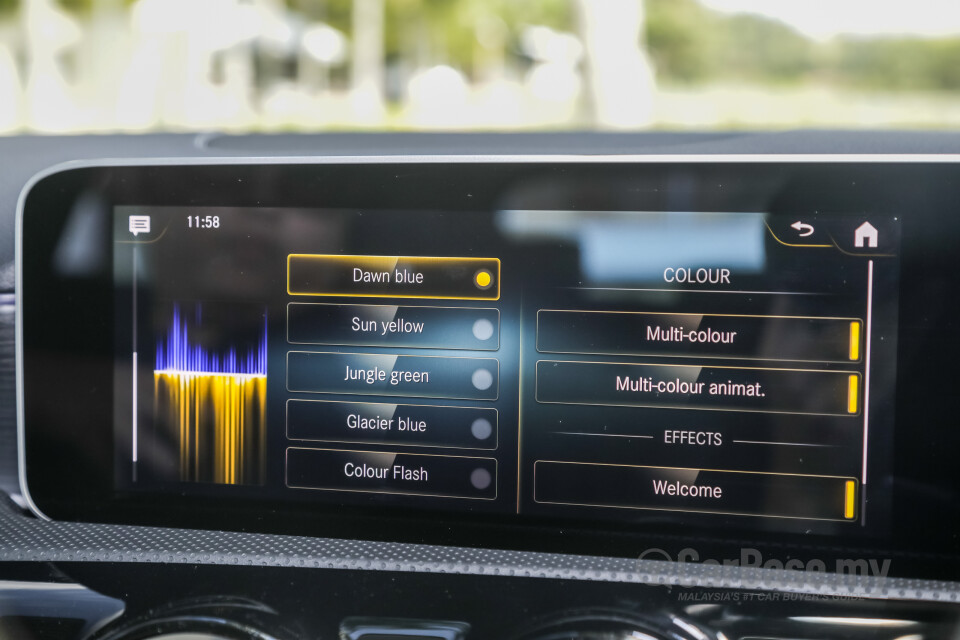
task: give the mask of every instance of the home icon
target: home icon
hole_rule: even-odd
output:
[[[870,248],[876,248],[878,245],[878,230],[868,222],[864,222],[861,226],[856,229],[855,234],[855,247],[859,248],[863,248],[866,241],[866,246]]]

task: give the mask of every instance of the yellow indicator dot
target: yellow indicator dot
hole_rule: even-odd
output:
[[[478,287],[483,288],[489,287],[492,282],[492,277],[490,273],[485,270],[480,270],[475,275],[475,282]]]
[[[847,519],[853,519],[855,514],[856,484],[852,479],[845,482],[845,500],[844,517]]]

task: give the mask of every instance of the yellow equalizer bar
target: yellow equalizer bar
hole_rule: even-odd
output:
[[[179,477],[181,481],[226,484],[263,484],[265,473],[266,375],[207,373],[163,370],[154,372],[155,390],[158,411],[157,423],[166,426],[167,432],[176,437],[179,451]]]

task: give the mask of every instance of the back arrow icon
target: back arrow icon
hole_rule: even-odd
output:
[[[806,237],[812,235],[814,232],[814,228],[812,225],[803,223],[800,220],[790,225],[790,226],[798,231],[800,237]]]

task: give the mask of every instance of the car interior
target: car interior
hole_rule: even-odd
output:
[[[189,21],[186,3],[25,0],[0,7],[0,85],[17,88],[8,120],[0,104],[0,304],[0,638],[70,640],[476,640],[931,640],[960,638],[960,437],[956,416],[960,268],[960,135],[953,126],[953,76],[903,88],[889,71],[883,123],[833,99],[882,99],[873,84],[842,84],[860,53],[876,59],[894,43],[922,80],[920,58],[960,41],[950,13],[923,26],[924,3],[890,14],[892,34],[867,32],[857,1],[841,0],[830,32],[808,26],[802,13],[728,0],[633,0],[491,3],[373,0],[297,2],[199,0]],[[766,92],[806,114],[777,127],[766,110],[746,125],[703,121],[704,100],[747,115],[762,78]],[[83,109],[84,70],[123,69],[125,91],[95,98],[118,108],[102,122]],[[774,56],[763,64],[735,57],[739,76],[712,66],[748,33],[756,55],[805,56],[802,74]],[[526,110],[494,111],[490,87],[520,70]],[[676,34],[711,31],[696,61],[715,83],[694,89],[689,44],[677,49]],[[234,73],[265,94],[243,115],[227,99]],[[126,58],[101,54],[104,34],[125,34]],[[124,120],[123,104],[155,109],[150,120]],[[199,100],[175,108],[163,99],[177,94]]]

